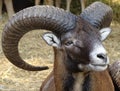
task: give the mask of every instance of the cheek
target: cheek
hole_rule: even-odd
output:
[[[73,48],[72,52],[73,51],[75,55],[80,55],[81,54],[81,50],[78,48],[77,47]]]
[[[71,48],[66,50],[67,52],[70,56],[75,58],[76,56],[77,58],[80,57],[81,53],[81,50],[79,48],[75,47],[73,48]]]

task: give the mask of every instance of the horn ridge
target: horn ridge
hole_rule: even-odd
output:
[[[109,27],[112,20],[113,12],[111,8],[112,7],[110,7],[107,5],[101,2],[97,1],[93,3],[84,10],[80,15],[80,17],[84,18],[86,21],[87,21],[93,26],[99,29],[106,27]]]
[[[62,33],[70,30],[74,28],[76,25],[75,21],[77,16],[76,16],[69,12],[67,12],[62,9],[53,7],[54,6],[34,6],[25,9],[15,14],[8,22],[5,26],[2,35],[2,48],[5,55],[7,57],[9,61],[18,67],[27,70],[32,71],[36,71],[45,70],[49,68],[47,66],[39,67],[33,66],[27,63],[21,58],[19,54],[18,45],[19,41],[24,34],[34,29],[45,29],[51,31],[56,34],[60,35]]]

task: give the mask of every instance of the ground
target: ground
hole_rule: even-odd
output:
[[[39,91],[40,86],[42,82],[47,76],[51,71],[53,67],[53,52],[52,47],[47,46],[43,40],[42,41],[41,37],[44,31],[38,30],[27,33],[21,40],[19,46],[20,54],[23,59],[28,62],[35,65],[45,65],[49,66],[50,69],[45,71],[38,72],[26,71],[18,68],[11,64],[5,57],[2,51],[1,45],[0,48],[0,91]],[[115,61],[120,60],[120,25],[117,23],[112,22],[111,26],[112,30],[112,31],[108,39],[103,42],[105,43],[103,43],[108,52],[108,54],[110,58],[111,63]],[[3,28],[4,26],[7,21],[6,17],[3,17],[3,20],[0,21],[0,39],[2,34]],[[1,44],[1,39],[0,42]]]

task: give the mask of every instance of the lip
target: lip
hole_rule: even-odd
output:
[[[109,64],[92,64],[90,65],[97,66],[107,66]]]

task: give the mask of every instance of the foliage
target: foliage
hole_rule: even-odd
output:
[[[120,0],[86,0],[86,6],[87,6],[96,1],[100,1],[112,7],[113,11],[113,20],[119,22],[120,22]],[[81,10],[80,0],[72,0],[71,7],[71,12],[78,15],[80,14]],[[65,1],[67,0],[63,0],[62,2],[62,6],[65,10],[66,2]]]
[[[120,22],[120,0],[100,0],[103,2],[107,4],[112,7],[113,11],[113,20],[119,22]]]

